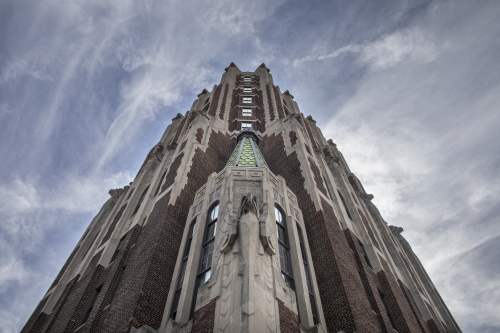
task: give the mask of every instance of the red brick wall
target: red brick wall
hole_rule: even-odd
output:
[[[270,84],[267,84],[266,87],[266,91],[267,99],[270,115],[270,119],[272,122],[275,118],[275,112],[273,103],[272,99],[272,95],[270,87]]]
[[[82,276],[75,284],[71,291],[68,295],[60,312],[55,319],[51,332],[62,332],[68,330],[71,332],[79,326],[80,326],[83,315],[94,293],[95,288],[103,268],[102,266],[97,265],[102,253],[102,251],[94,255]]]
[[[344,232],[350,247],[354,254],[358,266],[358,270],[363,286],[365,293],[370,304],[370,307],[377,317],[378,325],[373,324],[372,331],[391,332],[387,329],[392,327],[388,319],[383,316],[381,311],[384,307],[377,291],[377,282],[375,273],[370,269],[364,257],[363,252],[359,243],[359,239],[347,228]],[[365,307],[364,311],[371,313]],[[367,323],[371,325],[371,322]]]
[[[333,209],[328,204],[324,205],[329,212],[317,211],[309,195],[305,189],[305,180],[302,174],[301,167],[296,152],[286,155],[282,133],[263,137],[262,152],[271,171],[284,177],[289,188],[297,195],[299,205],[302,210],[314,266],[327,327],[329,331],[336,332],[342,330],[346,332],[352,332],[356,330],[356,326],[347,295],[343,280],[352,281],[346,274],[357,275],[356,266],[346,241],[333,213]],[[358,281],[361,286],[361,282],[358,275]]]
[[[226,106],[227,104],[227,98],[229,89],[229,85],[226,83],[224,86],[224,90],[223,99],[220,108],[219,114],[219,118],[222,120],[224,120]]]
[[[257,131],[264,132],[266,127],[266,122],[265,111],[263,103],[263,99],[262,92],[261,90],[253,89],[255,90],[257,95],[256,98],[257,108],[254,109],[255,113],[255,118],[257,119],[256,126],[253,128]]]
[[[203,137],[204,131],[202,128],[198,128],[197,131],[196,135],[196,139],[200,144]]]
[[[408,303],[396,280],[392,274],[387,263],[383,258],[379,257],[379,259],[382,265],[383,269],[377,273],[378,280],[380,289],[385,296],[389,307],[392,311],[396,323],[398,328],[398,332],[403,333],[414,333],[421,332],[419,325],[413,314],[409,304]]]
[[[239,104],[239,98],[238,89],[235,87],[232,92],[230,108],[229,107],[228,128],[229,131],[233,131],[237,129],[238,128],[236,118],[237,120],[238,114],[238,110],[235,106]]]
[[[208,112],[208,114],[214,116],[216,115],[217,107],[219,103],[219,100],[222,88],[223,85],[221,83],[215,90]]]
[[[275,86],[271,87],[273,88],[276,105],[278,116],[280,119],[285,117],[285,115],[282,104],[282,99],[281,95],[278,90]]]
[[[192,162],[192,166],[187,175],[188,181],[176,201],[175,206],[168,205],[169,195],[164,196],[156,204],[142,232],[127,261],[127,267],[115,295],[115,299],[106,314],[100,332],[128,332],[131,326],[138,327],[145,325],[157,329],[160,325],[170,285],[185,224],[188,217],[189,208],[199,187],[204,184],[211,173],[222,170],[229,156],[228,150],[230,141],[229,136],[213,131],[210,135],[208,146],[205,152],[197,147]]]
[[[308,159],[312,173],[313,173],[316,186],[325,196],[329,196],[327,194],[326,187],[325,189],[323,178],[319,169],[316,164],[312,158],[308,157]]]
[[[160,193],[162,193],[173,184],[177,175],[178,168],[179,168],[181,163],[184,156],[184,152],[181,152],[175,159],[172,163],[166,176],[165,177],[165,182],[161,189]]]
[[[80,275],[77,275],[67,284],[64,290],[56,304],[53,310],[43,325],[36,330],[32,330],[29,332],[52,332],[52,328],[61,311],[64,307],[66,303],[67,298],[72,291],[80,277]]]
[[[285,306],[284,303],[279,300],[278,301],[279,314],[280,324],[280,329],[281,333],[299,333],[301,332],[299,320],[298,316],[292,311]]]
[[[194,333],[209,333],[214,332],[214,324],[215,316],[216,300],[212,300],[211,302],[194,312],[193,321],[191,332]]]

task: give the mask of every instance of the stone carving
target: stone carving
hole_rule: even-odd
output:
[[[399,227],[392,225],[390,225],[389,228],[392,233],[396,236],[397,236],[403,232],[405,230],[401,227]]]
[[[228,253],[232,248],[238,235],[238,228],[241,217],[250,211],[254,211],[257,217],[259,226],[259,237],[262,243],[264,250],[270,255],[274,255],[276,252],[274,244],[273,244],[271,235],[267,231],[266,223],[268,215],[268,206],[267,202],[263,203],[262,207],[259,211],[256,198],[254,194],[250,192],[245,196],[242,199],[238,214],[236,217],[232,214],[232,209],[228,209],[225,217],[226,225],[229,226],[229,232],[225,236],[221,246],[221,253]],[[229,201],[228,206],[232,205]]]

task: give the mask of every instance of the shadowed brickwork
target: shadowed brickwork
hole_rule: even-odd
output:
[[[174,182],[177,175],[178,168],[179,168],[181,163],[184,156],[184,152],[182,152],[176,157],[174,161],[171,165],[167,174],[165,177],[165,182],[161,189],[160,193],[162,193],[171,186]]]
[[[271,91],[270,84],[267,84],[266,86],[266,90],[267,100],[269,111],[270,119],[272,122],[275,118],[275,113],[274,106],[272,101],[272,97]]]
[[[272,172],[287,178],[287,185],[297,196],[299,205],[302,210],[308,236],[311,254],[313,260],[325,318],[327,329],[336,332],[343,329],[353,332],[356,328],[354,319],[342,281],[341,275],[333,248],[326,245],[332,245],[330,236],[335,233],[334,228],[340,229],[336,221],[330,219],[321,211],[316,211],[315,206],[305,188],[305,180],[302,174],[300,162],[295,152],[286,155],[282,133],[263,137],[264,143],[262,152]],[[352,257],[352,253],[347,255]]]
[[[208,112],[209,115],[214,116],[216,115],[217,107],[219,103],[220,96],[222,88],[222,84],[219,84],[215,90]]]
[[[197,131],[196,136],[195,136],[197,141],[199,142],[197,143],[201,143],[203,137],[204,131],[202,128],[198,128]]]
[[[222,120],[224,120],[226,106],[227,104],[227,98],[229,89],[229,85],[227,84],[228,83],[224,84],[224,92],[223,97],[220,108],[219,114],[219,118]]]
[[[194,312],[193,321],[191,332],[194,333],[210,333],[214,332],[214,322],[215,316],[216,300],[212,300],[211,302]]]
[[[283,108],[281,95],[278,90],[275,86],[271,87],[273,88],[275,100],[278,116],[280,119],[285,117],[285,114]]]
[[[299,333],[301,332],[299,320],[298,316],[292,311],[285,306],[282,301],[278,300],[279,317],[280,323],[280,329],[281,333]]]
[[[398,332],[408,333],[412,332],[420,332],[419,326],[404,295],[394,277],[390,272],[388,264],[383,258],[379,257],[383,270],[379,271],[377,275],[381,292],[385,295],[388,305],[392,312],[396,323]]]
[[[324,185],[323,178],[319,169],[316,164],[312,158],[308,157],[308,161],[310,165],[311,169],[313,173],[316,186],[325,196],[328,196],[327,193],[326,189]]]
[[[113,332],[112,327],[124,327],[120,332],[126,332],[131,325],[137,328],[144,325],[157,329],[161,322],[164,307],[167,297],[187,216],[195,194],[199,187],[205,183],[207,178],[214,170],[219,171],[224,167],[228,157],[229,136],[212,130],[206,152],[197,147],[193,157],[191,170],[187,173],[188,181],[177,199],[175,206],[171,205],[166,206],[169,200],[169,195],[164,196],[157,202],[146,224],[128,261],[127,267],[115,297],[117,306],[111,305],[112,311],[107,315],[108,321],[104,326],[103,332]]]
[[[93,296],[97,281],[102,271],[102,266],[97,265],[102,253],[102,251],[94,255],[94,256],[81,278],[76,283],[67,297],[53,325],[52,330],[54,332],[71,332],[79,326],[81,325],[81,320],[86,308],[86,306]]]

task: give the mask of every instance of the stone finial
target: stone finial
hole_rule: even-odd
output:
[[[362,199],[366,201],[370,201],[374,199],[374,196],[371,194],[367,194],[359,192],[359,195]]]
[[[172,121],[177,120],[175,119],[179,119],[183,117],[181,113],[177,113],[177,114],[173,119],[172,117]]]
[[[226,68],[225,69],[226,73],[229,69],[229,68],[233,67],[238,68],[234,63],[235,62],[231,62],[229,66]]]
[[[201,95],[206,94],[210,92],[206,89],[203,89],[201,93],[197,95],[198,99]]]
[[[257,68],[264,68],[268,71],[266,72],[270,72],[270,69],[266,67],[265,63],[263,63]]]
[[[327,143],[335,147],[338,146],[331,140],[333,139],[329,139],[328,141],[327,139]]]
[[[313,116],[309,115],[310,116],[306,117],[306,119],[311,121],[315,123],[317,122],[311,117]]]
[[[397,236],[403,232],[405,230],[401,227],[399,227],[392,225],[390,225],[389,228],[392,233],[396,236]]]
[[[294,99],[294,97],[287,89],[283,94],[288,96],[292,99]]]

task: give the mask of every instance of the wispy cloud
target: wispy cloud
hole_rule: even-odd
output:
[[[367,42],[360,44],[350,45],[344,46],[331,52],[315,52],[300,59],[294,60],[293,64],[295,68],[304,62],[317,61],[338,57],[346,53],[358,54],[360,62],[368,64],[373,70],[389,68],[403,61],[408,60],[425,63],[434,60],[439,50],[431,36],[426,35],[418,28],[413,27],[402,31],[397,31],[386,35],[372,42]],[[444,44],[442,47],[449,46]]]
[[[289,1],[201,1],[190,3],[180,1],[82,0],[67,2],[46,0],[29,2],[11,2],[0,20],[0,192],[0,319],[2,332],[18,332],[85,228],[107,196],[107,190],[129,183],[150,147],[155,144],[173,115],[187,111],[195,95],[217,83],[223,68],[233,61],[243,70],[253,70],[264,61],[270,67],[277,84],[293,92],[304,113],[312,114],[329,125],[322,127],[326,135],[339,144],[354,172],[359,176],[389,223],[404,226],[405,234],[431,274],[459,323],[471,331],[480,331],[474,311],[481,309],[481,325],[500,326],[492,311],[499,303],[493,269],[477,264],[487,262],[494,266],[493,256],[499,230],[495,222],[500,188],[497,133],[499,126],[498,46],[500,5],[493,3],[402,1],[397,4],[352,2],[345,7],[333,2],[307,6]],[[461,292],[471,285],[479,292]],[[40,277],[34,285],[32,275]]]

